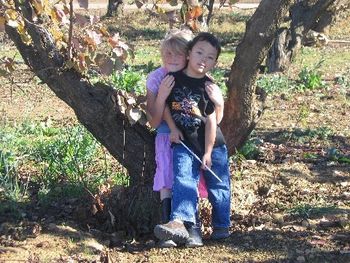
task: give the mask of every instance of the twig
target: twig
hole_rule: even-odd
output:
[[[181,141],[180,142],[182,145],[184,147],[203,165],[204,165],[205,168],[217,179],[221,182],[222,182],[222,181],[207,165],[203,163],[201,159],[191,150]]]
[[[68,47],[68,59],[71,59],[72,55],[71,52],[72,46],[72,42],[73,26],[73,0],[70,0],[70,13],[69,11],[70,15],[70,19],[69,30]]]

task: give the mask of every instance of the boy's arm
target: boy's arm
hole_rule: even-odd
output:
[[[205,127],[205,145],[204,154],[202,160],[203,164],[201,168],[205,170],[204,164],[210,168],[211,166],[211,155],[215,141],[216,135],[216,130],[217,126],[216,122],[216,114],[214,111],[213,113],[207,116]]]
[[[218,125],[221,121],[223,117],[224,105],[224,101],[222,93],[220,89],[217,85],[210,81],[207,81],[205,84],[205,88],[208,95],[211,101],[214,103],[215,107],[216,119]]]
[[[159,87],[158,93],[157,95],[149,91],[147,93],[147,110],[150,116],[149,117],[149,121],[150,125],[154,128],[158,127],[161,122],[163,119],[163,115],[166,104],[166,100],[170,93],[174,84],[174,77],[169,75],[165,77],[164,78]]]

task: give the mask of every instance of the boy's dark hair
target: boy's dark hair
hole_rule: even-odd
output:
[[[216,58],[217,60],[221,52],[221,46],[219,41],[213,34],[206,32],[200,32],[195,38],[189,42],[188,46],[188,50],[192,50],[193,46],[198,42],[202,41],[206,41],[210,43],[217,51],[217,56]]]

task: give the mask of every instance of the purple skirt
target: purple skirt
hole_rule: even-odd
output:
[[[153,191],[159,191],[162,189],[172,189],[173,181],[173,165],[172,154],[173,154],[171,146],[170,138],[168,133],[158,133],[155,139],[155,148],[156,168],[156,172],[154,178]]]

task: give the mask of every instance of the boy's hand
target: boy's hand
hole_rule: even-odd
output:
[[[164,77],[160,84],[158,92],[158,97],[163,99],[165,100],[169,95],[175,83],[174,78],[172,75],[168,75]]]
[[[173,128],[175,129],[171,129],[170,136],[170,142],[175,143],[180,143],[180,141],[184,139],[182,132],[177,128]]]
[[[207,93],[209,97],[216,107],[218,106],[222,106],[224,105],[224,101],[221,90],[220,89],[217,85],[212,82],[208,81],[206,81],[205,84],[205,88]]]
[[[204,170],[208,169],[205,166],[205,165],[210,168],[211,168],[212,162],[211,158],[211,154],[209,153],[205,153],[202,158],[202,164],[201,168]]]

